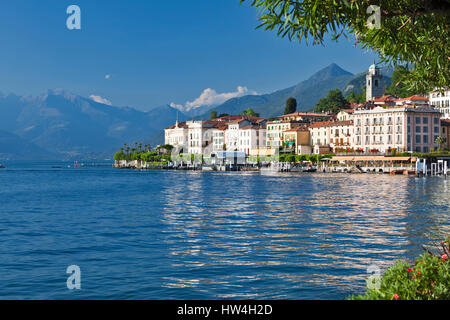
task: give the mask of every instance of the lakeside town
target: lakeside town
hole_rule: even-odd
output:
[[[165,129],[165,145],[157,147],[158,155],[166,155],[159,158],[157,163],[144,157],[129,158],[129,150],[116,154],[114,166],[118,168],[135,168],[142,169],[160,167],[169,169],[232,170],[260,170],[266,168],[277,171],[368,172],[381,172],[395,174],[447,174],[450,160],[449,148],[450,134],[450,89],[444,92],[434,91],[426,95],[415,95],[405,98],[384,94],[383,77],[379,67],[373,63],[366,74],[366,95],[364,103],[353,103],[341,107],[336,113],[326,112],[292,112],[273,118],[265,119],[251,113],[236,115],[215,115],[206,121],[194,120],[176,123]]]

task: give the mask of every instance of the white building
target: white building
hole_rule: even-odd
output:
[[[330,134],[329,125],[328,127],[329,122],[327,121],[325,122],[317,122],[309,126],[310,134],[310,140],[311,138],[310,145],[313,146],[329,146],[330,140]]]
[[[239,142],[240,128],[247,126],[251,124],[249,120],[243,119],[239,119],[231,121],[228,124],[228,128],[225,132],[225,138],[226,150],[231,151],[238,151],[239,149]]]
[[[255,154],[257,150],[261,149],[266,147],[266,130],[264,126],[258,125],[248,125],[240,128],[239,130],[238,147],[238,151],[244,152],[248,155]]]
[[[213,142],[213,151],[224,151],[224,150],[226,146],[225,134],[228,128],[228,126],[226,125],[222,125],[212,130]]]
[[[186,145],[187,147],[188,141],[188,127],[185,121],[180,123],[177,120],[176,124],[170,127],[165,129],[165,144],[169,144],[176,147]]]
[[[443,92],[442,93],[438,91],[433,91],[429,93],[429,98],[430,104],[434,106],[439,109],[442,114],[442,118],[449,119],[450,119],[450,90],[447,90]]]
[[[311,146],[313,146],[316,153],[320,153],[320,150],[338,152],[353,148],[354,129],[353,120],[343,120],[341,121],[336,121],[318,122],[313,124],[309,127],[311,140]]]

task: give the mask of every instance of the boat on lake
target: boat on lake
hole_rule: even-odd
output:
[[[0,169],[5,168],[6,168],[5,165],[1,164],[0,165]]]

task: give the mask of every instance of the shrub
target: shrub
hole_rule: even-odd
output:
[[[370,286],[364,295],[350,297],[351,299],[358,300],[435,300],[450,299],[450,264],[449,255],[450,237],[446,241],[441,243],[443,252],[436,255],[428,251],[417,258],[414,265],[410,266],[405,261],[398,261],[388,269],[380,280],[379,286]]]

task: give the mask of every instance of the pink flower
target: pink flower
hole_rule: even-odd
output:
[[[413,270],[410,268],[408,268],[407,272],[411,272]]]
[[[449,259],[448,255],[446,254],[442,254],[441,258],[442,258],[443,261],[445,261]]]
[[[397,300],[399,299],[399,295],[398,294],[394,294],[393,297],[396,301]]]

